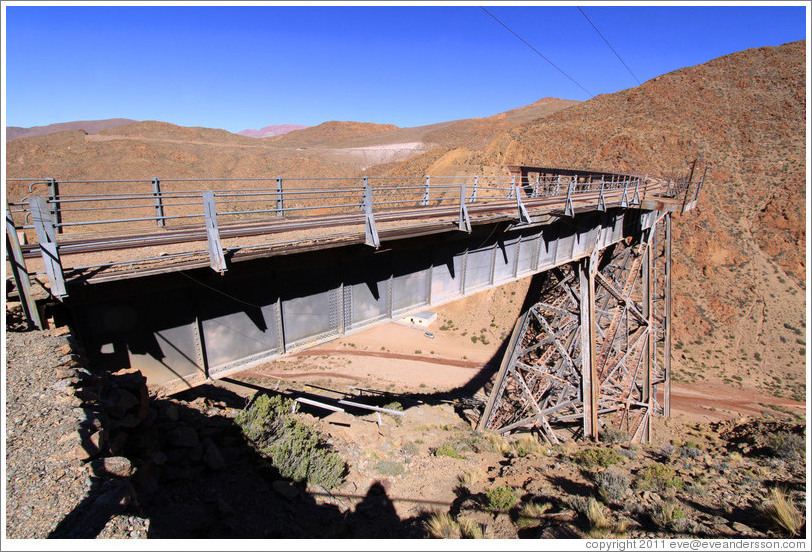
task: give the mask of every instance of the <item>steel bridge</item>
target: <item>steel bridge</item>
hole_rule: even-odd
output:
[[[235,373],[271,359],[533,274],[532,305],[518,320],[479,427],[504,433],[533,426],[552,444],[573,437],[597,439],[602,427],[625,431],[632,441],[648,441],[652,415],[669,415],[670,381],[671,214],[693,209],[705,178],[656,179],[637,175],[527,166],[508,166],[510,176],[350,178],[160,179],[117,181],[60,181],[56,179],[8,179],[16,191],[7,198],[7,251],[16,286],[30,324],[41,327],[41,312],[29,289],[34,274],[70,312],[70,322],[95,365],[106,369],[137,368],[161,391],[174,392]]]

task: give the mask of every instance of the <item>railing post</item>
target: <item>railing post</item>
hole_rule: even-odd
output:
[[[531,197],[538,197],[538,191],[540,184],[540,174],[537,173],[536,177],[536,181]]]
[[[475,175],[474,180],[474,184],[472,194],[470,200],[471,203],[474,203],[476,201],[478,186],[478,177],[479,176]]]
[[[463,178],[461,182],[460,195],[459,222],[458,226],[459,230],[469,233],[471,232],[471,226],[466,204],[466,188],[465,179]]]
[[[624,179],[624,185],[622,198],[621,203],[621,207],[625,208],[629,206],[629,204],[627,192],[627,186],[628,182]]]
[[[204,208],[210,264],[211,268],[221,273],[225,272],[227,268],[222,249],[217,222],[217,216],[213,190],[207,190],[202,193]]]
[[[574,187],[575,183],[574,179],[571,180],[568,188],[564,211],[564,215],[570,217],[574,216],[574,209],[572,201],[572,194]]]
[[[554,189],[553,195],[557,195],[560,191],[561,183],[561,177],[560,173],[557,177],[556,183]]]
[[[160,184],[158,177],[153,177],[152,182],[152,187],[155,205],[156,221],[157,226],[162,227],[166,226],[164,207],[163,205]]]
[[[26,318],[30,324],[38,329],[43,329],[43,327],[36,304],[31,294],[29,277],[18,239],[17,230],[7,203],[6,210],[6,231],[7,253],[8,260],[11,267],[14,280]]]
[[[516,185],[516,177],[514,174],[512,177],[511,185],[508,192],[507,199],[509,199],[513,197],[514,190]]]
[[[28,199],[32,215],[32,221],[34,225],[45,269],[51,283],[51,293],[61,301],[67,294],[58,248],[55,238],[56,232],[47,201],[44,197],[35,196]]]
[[[639,185],[640,181],[638,177],[636,180],[635,178],[635,186],[634,195],[632,201],[634,205],[640,205],[641,201],[639,194]]]
[[[380,243],[373,213],[373,204],[372,191],[368,183],[368,177],[364,175],[363,194],[363,205],[365,216],[365,244],[377,249],[380,245]]]
[[[597,208],[600,211],[606,211],[606,205],[604,193],[605,182],[602,178],[601,183],[600,191]]]
[[[421,201],[421,205],[425,206],[429,204],[430,198],[430,177],[428,174],[426,177],[426,182],[424,195]],[[365,184],[366,182],[366,176],[365,178]]]
[[[50,197],[52,219],[55,223],[55,231],[57,234],[62,233],[62,229],[61,224],[62,220],[61,215],[61,205],[59,199],[59,187],[57,179],[53,178],[47,179],[49,191],[49,199]]]
[[[520,222],[531,223],[532,221],[521,199],[521,188],[516,188],[515,192],[517,204],[518,216]]]
[[[282,178],[280,175],[276,177],[277,188],[276,211],[276,216],[282,217],[284,214],[283,188]]]

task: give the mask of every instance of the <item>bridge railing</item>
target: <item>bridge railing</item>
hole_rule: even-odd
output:
[[[265,247],[285,247],[302,242],[364,235],[367,245],[379,246],[378,229],[393,232],[440,224],[453,224],[463,231],[471,231],[472,220],[486,220],[508,215],[521,222],[532,222],[530,212],[541,209],[574,217],[575,209],[605,210],[608,205],[636,206],[648,195],[668,196],[689,190],[682,181],[651,181],[634,175],[614,175],[600,179],[571,172],[564,174],[546,174],[528,178],[512,176],[458,176],[307,178],[282,177],[227,179],[160,179],[104,180],[8,179],[11,200],[7,202],[8,224],[21,237],[21,252],[29,258],[43,256],[39,272],[52,278],[60,278],[63,267],[78,271],[156,261],[178,260],[208,253],[213,269],[226,270],[224,254]],[[119,252],[114,257],[101,252],[139,250],[133,259]],[[194,250],[194,242],[207,242],[208,249]],[[84,259],[74,255],[95,253]],[[73,254],[75,262],[64,261]]]
[[[269,216],[301,217],[358,213],[363,205],[365,188],[370,188],[374,211],[452,207],[462,203],[486,205],[516,198],[518,189],[520,198],[533,199],[640,187],[642,179],[630,177],[624,180],[584,182],[573,176],[538,177],[532,182],[518,183],[515,177],[468,176],[301,178],[185,179],[97,180],[7,179],[27,188],[28,193],[8,202],[8,207],[17,228],[31,232],[34,228],[28,198],[47,192],[48,209],[57,234],[108,232],[122,230],[181,227],[199,223],[204,217],[202,191],[213,190],[219,217],[225,222],[258,219]]]

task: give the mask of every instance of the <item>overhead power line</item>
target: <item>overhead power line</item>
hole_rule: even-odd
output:
[[[572,77],[541,53],[518,34],[484,7],[480,6],[482,10],[495,20],[538,55],[546,61],[556,69],[590,96],[591,99],[594,95]]]
[[[624,66],[632,76],[638,83],[638,84],[642,84],[640,80],[634,74],[629,67],[618,53],[600,31],[596,26],[584,12],[580,6],[578,9],[594,29]]]

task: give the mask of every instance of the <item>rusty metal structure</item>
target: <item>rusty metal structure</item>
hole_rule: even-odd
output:
[[[505,433],[522,428],[535,427],[548,442],[556,444],[570,437],[598,438],[603,427],[625,432],[632,442],[649,441],[651,417],[656,414],[669,414],[670,389],[671,259],[671,213],[660,213],[652,227],[602,249],[595,247],[585,257],[543,273],[539,299],[518,321],[479,427]]]

